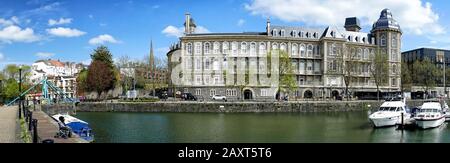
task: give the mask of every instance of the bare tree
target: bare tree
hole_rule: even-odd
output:
[[[347,98],[348,101],[350,98],[349,88],[352,86],[353,81],[355,77],[355,70],[357,67],[357,62],[356,60],[358,56],[357,52],[355,47],[350,46],[346,45],[348,46],[345,48],[343,48],[343,54],[340,56],[338,58],[340,66],[342,69],[342,74],[341,74],[344,80],[345,88],[345,94]]]
[[[380,92],[379,87],[386,84],[387,83],[388,75],[389,68],[388,57],[387,53],[380,49],[377,49],[372,59],[372,64],[370,68],[370,72],[371,76],[375,83],[377,88],[377,99],[380,100]]]

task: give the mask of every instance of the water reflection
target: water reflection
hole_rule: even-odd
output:
[[[435,129],[423,130],[398,130],[394,127],[374,129],[368,120],[368,116],[367,112],[332,112],[328,113],[232,113],[228,114],[220,113],[78,113],[77,117],[90,123],[96,135],[96,142],[122,142],[139,143],[143,142],[154,143],[169,143],[173,142],[190,143],[206,143],[210,142],[227,143],[261,143],[320,142],[343,143],[341,142],[358,143],[362,142],[389,143],[430,142],[450,142],[450,132],[445,125]]]

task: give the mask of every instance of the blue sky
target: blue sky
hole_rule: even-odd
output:
[[[415,0],[375,0],[371,1],[351,0],[206,0],[59,0],[0,0],[0,68],[7,64],[31,64],[36,60],[46,58],[59,59],[63,61],[88,62],[93,49],[101,44],[107,45],[111,50],[115,58],[125,55],[135,59],[141,59],[149,53],[150,40],[153,40],[156,56],[163,57],[169,46],[178,40],[184,21],[184,13],[190,12],[200,28],[200,32],[229,32],[264,31],[266,18],[270,16],[272,24],[281,25],[316,27],[325,27],[329,25],[343,26],[345,17],[356,16],[362,20],[363,31],[368,32],[372,24],[379,16],[379,12],[384,8],[390,8],[394,16],[399,22],[403,30],[403,43],[402,50],[408,50],[419,47],[430,47],[450,49],[450,18],[449,3],[444,0],[433,0],[429,1]]]

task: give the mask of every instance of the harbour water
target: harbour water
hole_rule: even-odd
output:
[[[89,122],[95,134],[95,143],[367,143],[429,143],[450,142],[450,129],[446,123],[438,128],[426,130],[398,130],[394,127],[374,129],[368,120],[368,113],[364,111],[352,112],[312,113],[232,113],[228,114],[220,113],[129,113],[93,112],[78,112],[76,116],[85,121]]]

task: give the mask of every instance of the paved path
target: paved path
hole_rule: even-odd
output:
[[[0,107],[0,143],[15,143],[16,141],[16,131],[17,123],[18,107],[16,106],[2,106],[4,107]]]
[[[59,129],[57,122],[53,120],[50,116],[41,111],[34,111],[33,114],[33,118],[38,120],[38,124],[37,128],[38,128],[39,141],[40,142],[43,140],[49,139],[53,139],[55,144],[56,143],[87,143],[86,141],[80,138],[76,135],[74,135],[70,138],[65,139],[61,138],[54,138]]]

